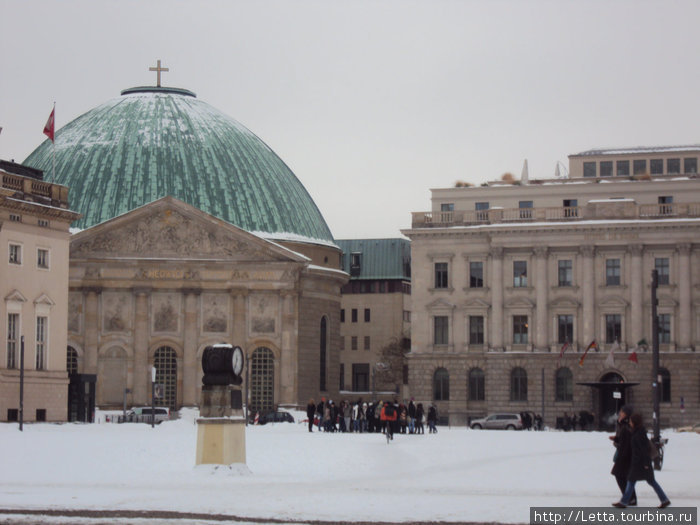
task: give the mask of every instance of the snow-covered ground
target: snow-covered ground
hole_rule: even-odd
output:
[[[247,470],[195,466],[196,427],[194,410],[177,419],[152,428],[145,424],[27,424],[20,433],[17,424],[0,424],[0,440],[3,450],[0,474],[0,509],[66,509],[161,510],[297,520],[462,521],[528,523],[530,506],[608,506],[620,496],[614,478],[609,474],[614,451],[607,434],[598,432],[512,432],[441,428],[436,435],[397,435],[389,446],[381,434],[309,434],[304,423],[286,423],[246,428]],[[656,476],[675,506],[697,506],[700,502],[700,434],[666,431],[663,436],[669,438],[663,470]],[[658,504],[651,487],[640,482],[637,490],[642,507]]]

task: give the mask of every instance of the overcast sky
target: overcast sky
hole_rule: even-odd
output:
[[[75,1],[0,0],[0,158],[21,161],[43,141],[42,129],[55,100],[58,128],[129,87],[155,84],[155,74],[147,71],[159,58],[170,71],[163,74],[163,85],[191,89],[203,100],[241,122],[259,136],[289,165],[315,200],[336,238],[396,237],[411,224],[411,212],[430,210],[430,188],[449,187],[459,180],[481,183],[510,172],[519,177],[526,157],[531,178],[552,177],[558,160],[568,166],[567,155],[593,148],[689,144],[700,144],[700,3],[696,0],[513,1],[309,0]]]

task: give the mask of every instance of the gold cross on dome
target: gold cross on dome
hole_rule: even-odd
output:
[[[157,66],[155,67],[149,67],[149,71],[153,71],[157,72],[157,87],[161,87],[161,72],[168,72],[170,68],[162,68],[161,65],[161,61],[159,58],[157,61]]]

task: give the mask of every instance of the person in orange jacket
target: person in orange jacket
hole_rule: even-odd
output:
[[[389,402],[385,402],[382,408],[380,416],[381,421],[385,422],[386,428],[387,441],[393,440],[394,426],[397,420],[397,410],[393,403]]]

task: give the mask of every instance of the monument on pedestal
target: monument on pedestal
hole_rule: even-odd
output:
[[[200,417],[197,421],[197,438],[196,465],[206,464],[229,465],[235,463],[246,464],[245,433],[245,420],[243,414],[241,383],[241,375],[243,368],[243,353],[240,347],[227,344],[219,344],[205,347],[202,357],[202,367],[204,372],[200,405]]]

